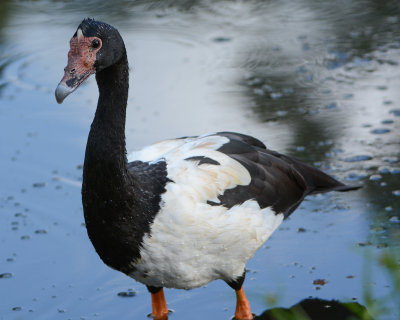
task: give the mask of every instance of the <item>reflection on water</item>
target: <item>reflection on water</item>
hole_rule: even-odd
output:
[[[255,317],[254,320],[270,320],[297,319],[320,320],[322,319],[327,320],[372,320],[372,318],[365,307],[356,302],[345,303],[335,300],[330,301],[326,300],[317,299],[305,299],[294,305],[289,308],[274,308],[267,310],[260,315]]]
[[[0,101],[1,155],[0,242],[5,247],[0,262],[1,295],[9,294],[9,301],[0,301],[0,318],[27,317],[32,314],[41,319],[88,318],[124,318],[148,314],[149,308],[145,288],[102,266],[89,243],[84,228],[80,200],[81,163],[88,130],[97,98],[94,79],[61,107],[56,106],[53,93],[65,65],[69,39],[82,19],[88,15],[118,26],[126,41],[132,74],[127,126],[128,148],[138,147],[164,138],[224,130],[235,130],[255,135],[272,148],[298,157],[352,184],[363,184],[363,190],[345,195],[325,195],[308,200],[282,227],[249,264],[249,275],[246,284],[255,312],[265,310],[264,293],[273,291],[287,307],[309,294],[330,298],[363,299],[364,286],[371,285],[379,296],[385,296],[392,286],[375,265],[373,280],[362,280],[363,250],[367,246],[374,254],[387,247],[395,247],[400,238],[400,98],[400,5],[398,1],[205,1],[57,1],[43,0],[39,1],[0,1]],[[192,318],[199,319],[215,315],[214,319],[229,318],[233,312],[233,298],[223,284],[216,282],[206,288],[188,292],[166,291],[177,319],[202,305],[208,305]],[[328,284],[318,291],[311,285],[316,277],[328,278]],[[137,292],[131,299],[120,299],[117,292]],[[392,305],[390,320],[398,308]]]

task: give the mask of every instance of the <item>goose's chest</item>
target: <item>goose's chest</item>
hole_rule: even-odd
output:
[[[267,208],[261,210],[256,201],[250,200],[239,206],[229,209],[222,206],[213,206],[202,203],[188,204],[191,200],[186,198],[182,189],[180,202],[166,202],[159,214],[155,217],[150,233],[144,236],[140,249],[140,258],[134,265],[134,271],[130,275],[135,279],[147,285],[159,287],[169,287],[187,289],[202,286],[216,279],[230,280],[242,275],[246,263],[283,220],[283,214],[277,215]],[[165,198],[169,198],[167,193]]]

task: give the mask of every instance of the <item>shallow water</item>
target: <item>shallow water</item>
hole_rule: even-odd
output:
[[[258,137],[271,148],[293,155],[326,171],[347,183],[364,185],[361,191],[310,197],[279,229],[249,263],[245,286],[254,313],[260,314],[276,300],[278,305],[289,306],[309,296],[365,303],[365,292],[370,289],[376,298],[384,298],[389,312],[377,314],[379,319],[395,319],[400,317],[392,291],[393,283],[374,258],[389,248],[396,248],[400,238],[400,65],[400,6],[398,1],[333,1],[321,3],[313,1],[181,1],[112,1],[1,1],[0,6],[0,165],[2,181],[0,187],[0,319],[145,319],[150,310],[150,298],[144,286],[103,265],[88,240],[84,226],[80,196],[80,185],[85,143],[97,100],[97,90],[93,77],[60,106],[55,103],[54,90],[62,76],[70,39],[80,21],[88,16],[116,25],[125,39],[131,68],[130,92],[127,127],[128,151],[165,138],[225,130],[244,132]],[[166,290],[166,297],[175,319],[230,319],[234,312],[234,292],[220,280],[192,291]],[[327,280],[325,285],[312,284],[317,279]]]

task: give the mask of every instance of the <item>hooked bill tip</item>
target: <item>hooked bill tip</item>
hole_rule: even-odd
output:
[[[67,86],[62,82],[60,82],[56,89],[55,94],[56,99],[59,104],[61,104],[66,97],[72,92],[74,91],[74,88],[71,88]]]

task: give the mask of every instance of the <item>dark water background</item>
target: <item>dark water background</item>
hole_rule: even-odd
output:
[[[382,302],[387,311],[376,313],[378,319],[399,319],[398,294],[393,293],[393,280],[379,264],[377,258],[386,250],[399,248],[400,226],[400,1],[354,1],[94,1],[0,1],[0,7],[0,319],[145,319],[150,310],[150,298],[144,286],[103,265],[89,242],[83,223],[80,189],[85,143],[97,100],[97,89],[93,78],[60,106],[55,103],[54,90],[61,77],[66,64],[70,38],[83,18],[89,16],[115,25],[124,37],[130,62],[131,74],[127,129],[128,151],[165,138],[225,130],[233,130],[257,136],[271,148],[296,156],[349,183],[362,184],[364,189],[350,193],[309,197],[290,219],[286,221],[249,263],[245,289],[255,314],[259,314],[273,305],[289,306],[309,296],[368,304],[366,291]],[[230,319],[234,312],[234,292],[220,280],[192,291],[166,290],[166,297],[175,319]],[[325,279],[326,285],[312,284],[317,279]]]

